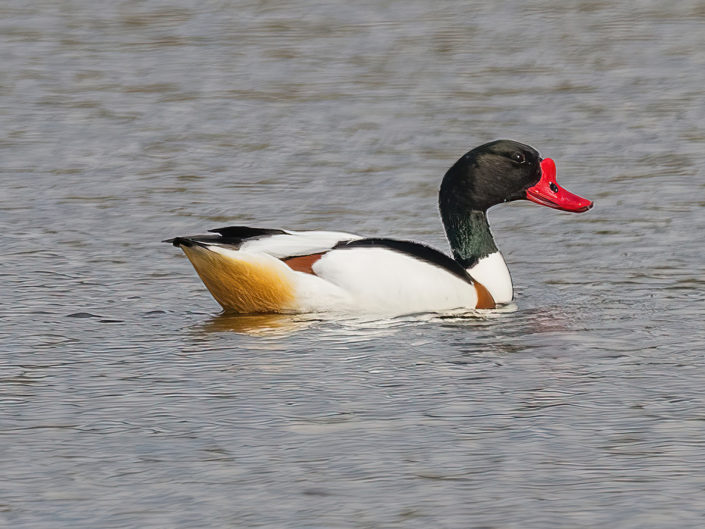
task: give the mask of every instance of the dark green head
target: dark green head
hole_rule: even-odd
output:
[[[496,140],[473,149],[460,158],[447,172],[441,185],[440,198],[441,209],[454,204],[465,209],[484,211],[493,206],[508,201],[526,198],[526,190],[538,182],[541,176],[541,159],[539,153],[530,146],[511,140]]]
[[[510,140],[497,140],[480,146],[470,151],[458,160],[447,172],[442,182],[439,197],[440,212],[454,256],[466,267],[474,264],[478,259],[497,251],[486,218],[486,210],[495,205],[513,200],[526,199],[547,207],[575,212],[585,212],[593,206],[592,202],[569,192],[556,184],[556,165],[550,158],[542,159],[537,151],[528,145]]]

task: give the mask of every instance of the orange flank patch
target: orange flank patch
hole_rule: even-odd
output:
[[[322,257],[323,253],[317,253],[309,255],[294,257],[283,259],[283,262],[287,264],[291,268],[296,271],[302,272],[310,274],[314,274],[312,268],[313,264],[319,260]]]
[[[480,283],[474,280],[474,284],[477,294],[478,300],[476,306],[477,309],[492,309],[496,308],[496,303],[493,297],[487,289]]]
[[[223,254],[196,245],[188,247],[181,245],[182,249],[193,265],[201,279],[213,296],[226,311],[246,313],[279,312],[289,310],[294,306],[294,288],[286,273],[276,261],[269,262],[266,257],[256,257],[243,255],[241,258]]]

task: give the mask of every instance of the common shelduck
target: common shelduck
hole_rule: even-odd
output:
[[[387,238],[367,238],[350,233],[327,231],[302,231],[236,226],[214,229],[207,235],[177,237],[166,241],[183,250],[209,291],[226,311],[241,313],[281,312],[287,313],[336,312],[395,315],[470,309],[491,309],[513,300],[513,285],[507,266],[492,237],[486,214],[488,208],[504,202],[527,199],[541,205],[572,212],[585,212],[593,206],[592,202],[567,191],[556,184],[555,162],[548,158],[544,159],[530,146],[509,140],[498,140],[477,147],[463,156],[447,171],[440,187],[439,202],[441,216],[453,257],[421,243]]]

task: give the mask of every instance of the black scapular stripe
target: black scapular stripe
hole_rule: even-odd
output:
[[[268,235],[285,234],[286,232],[280,229],[264,228],[259,228],[244,226],[231,226],[227,227],[207,230],[212,233],[217,233],[224,237],[233,238],[237,238],[243,240],[248,238],[257,237]]]
[[[211,233],[218,233],[222,238],[221,242],[225,244],[234,244],[242,241],[246,239],[274,235],[285,234],[286,232],[280,229],[264,228],[257,228],[245,226],[231,226],[227,227],[208,230]]]
[[[208,230],[209,232],[218,235],[202,235],[179,237],[162,241],[170,243],[177,247],[182,245],[187,247],[202,243],[206,244],[210,243],[232,245],[238,245],[247,239],[272,235],[285,234],[286,232],[280,229],[262,228],[256,228],[244,226],[232,226]]]
[[[419,243],[411,241],[382,238],[367,238],[340,242],[332,249],[349,249],[366,247],[371,248],[375,247],[388,249],[405,254],[443,269],[463,280],[473,284],[473,280],[466,270],[462,265],[449,256],[429,246]]]

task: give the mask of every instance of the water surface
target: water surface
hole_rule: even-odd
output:
[[[274,527],[693,528],[705,523],[704,275],[705,133],[705,10],[699,2],[658,3],[507,1],[485,3],[401,1],[321,2],[65,2],[8,0],[0,5],[0,184],[0,225],[3,235],[0,314],[0,518],[10,527]],[[436,192],[443,173],[466,149],[501,136],[529,143],[557,161],[559,183],[597,202],[594,211],[576,216],[524,203],[497,207],[489,217],[516,284],[516,310],[471,318],[409,317],[380,321],[343,321],[301,316],[222,316],[182,254],[159,240],[230,224],[351,231],[419,240],[446,249],[436,209]]]

